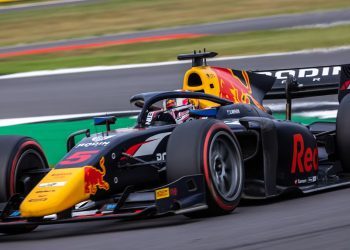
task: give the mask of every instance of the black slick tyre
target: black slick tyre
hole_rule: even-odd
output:
[[[15,194],[19,194],[24,196],[29,192],[28,187],[24,187],[23,181],[26,177],[25,173],[31,170],[42,169],[48,168],[48,164],[41,146],[34,140],[28,137],[11,135],[4,136],[0,136],[0,202],[7,202],[11,196]],[[18,227],[12,227],[5,230],[1,230],[0,233],[11,234],[26,233],[34,230],[37,226],[33,225]]]
[[[206,182],[208,210],[193,212],[185,215],[192,217],[213,216],[227,214],[233,211],[237,206],[240,200],[243,189],[244,175],[244,166],[240,147],[236,138],[227,125],[220,121],[211,119],[205,119],[201,120],[197,120],[185,123],[175,128],[169,139],[167,147],[167,176],[168,182],[172,182],[186,175],[199,174],[203,174]]]

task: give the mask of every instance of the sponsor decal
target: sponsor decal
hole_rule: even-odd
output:
[[[92,194],[90,195],[95,195],[98,189],[102,189],[107,191],[111,188],[110,187],[109,183],[104,180],[104,177],[106,173],[106,169],[105,164],[104,166],[105,160],[103,156],[100,161],[100,166],[102,170],[96,169],[95,167],[89,166],[84,167],[85,175],[85,193]]]
[[[43,194],[48,193],[56,192],[56,190],[53,189],[49,190],[41,190],[34,192],[38,194],[45,193]]]
[[[29,202],[38,202],[45,201],[48,199],[46,198],[37,198],[35,199],[29,199]]]
[[[60,187],[65,186],[66,182],[50,182],[48,183],[41,183],[37,186],[42,187]]]
[[[233,109],[231,110],[227,110],[227,115],[231,115],[240,114],[240,110],[238,109]]]
[[[115,136],[116,135],[110,135],[108,136],[97,136],[92,138],[91,140],[94,142],[98,142],[107,140]]]
[[[298,78],[311,78],[313,83],[314,82],[321,82],[322,78],[329,76],[337,76],[339,75],[341,70],[341,66],[331,66],[327,67],[317,67],[298,69],[291,69],[272,71],[256,72],[254,73],[262,74],[275,77],[279,80],[284,80],[287,79],[288,75],[291,75]]]
[[[317,176],[310,176],[312,177],[308,177],[308,183],[312,183],[317,181]]]
[[[166,152],[162,152],[164,153],[157,153],[156,156],[156,160],[158,161],[162,161],[166,159]]]
[[[302,173],[306,172],[317,171],[318,169],[318,151],[317,147],[313,148],[309,147],[305,147],[303,136],[300,134],[295,134],[293,137],[293,157],[292,164],[291,173],[295,173],[297,172]]]
[[[297,179],[293,182],[296,184],[300,184],[313,183],[317,181],[317,176],[311,176],[306,179]]]
[[[297,179],[296,181],[295,179],[295,184],[303,184],[307,183],[307,179]]]
[[[95,142],[81,143],[76,146],[76,148],[84,147],[85,148],[92,147],[96,147],[103,146],[104,147],[109,145],[110,143],[110,141],[98,141],[100,142]]]
[[[230,121],[225,120],[224,123],[228,125],[240,125],[240,124],[239,120],[228,120]]]
[[[149,112],[147,115],[145,124],[147,125],[151,125],[153,119],[154,113],[155,112]]]
[[[171,195],[170,194],[169,188],[163,188],[155,191],[156,199],[157,200],[167,198]]]

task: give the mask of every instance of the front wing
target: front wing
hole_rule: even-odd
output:
[[[19,205],[23,199],[17,195],[13,196],[8,202],[0,204],[0,232],[5,232],[9,229],[13,229],[24,226],[46,225],[68,223],[115,219],[128,219],[162,215],[169,214],[179,214],[206,209],[207,208],[206,201],[205,186],[203,174],[183,177],[169,184],[155,189],[135,192],[132,186],[128,186],[121,195],[117,195],[106,200],[88,201],[78,205],[70,211],[65,211],[59,214],[49,215],[42,218],[24,218],[20,216]]]

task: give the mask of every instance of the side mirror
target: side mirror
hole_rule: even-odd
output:
[[[95,117],[94,119],[94,123],[95,127],[97,125],[106,125],[107,133],[110,131],[110,126],[111,124],[115,124],[116,122],[116,117],[112,116],[106,116],[104,117]]]

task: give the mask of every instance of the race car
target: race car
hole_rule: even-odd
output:
[[[109,219],[137,218],[162,215],[181,214],[191,217],[198,217],[228,214],[236,208],[242,198],[266,199],[290,192],[309,193],[350,184],[350,153],[350,133],[346,126],[350,121],[350,65],[333,68],[333,75],[327,76],[323,70],[316,84],[309,80],[316,78],[315,69],[299,69],[255,72],[208,66],[205,59],[216,56],[215,52],[197,52],[178,56],[179,60],[192,60],[192,67],[185,73],[182,91],[154,92],[144,93],[133,96],[130,101],[141,108],[135,127],[111,130],[111,126],[117,119],[111,116],[93,118],[96,126],[107,126],[103,133],[90,134],[89,130],[78,131],[70,135],[67,141],[67,153],[57,165],[50,169],[40,146],[30,138],[14,136],[0,136],[0,232],[8,234],[29,232],[41,225]],[[337,93],[339,88],[340,103],[337,120],[333,123],[316,123],[306,126],[290,121],[292,98]],[[264,98],[277,98],[286,97],[286,120],[275,119],[263,104]],[[78,136],[85,138],[77,141]]]

